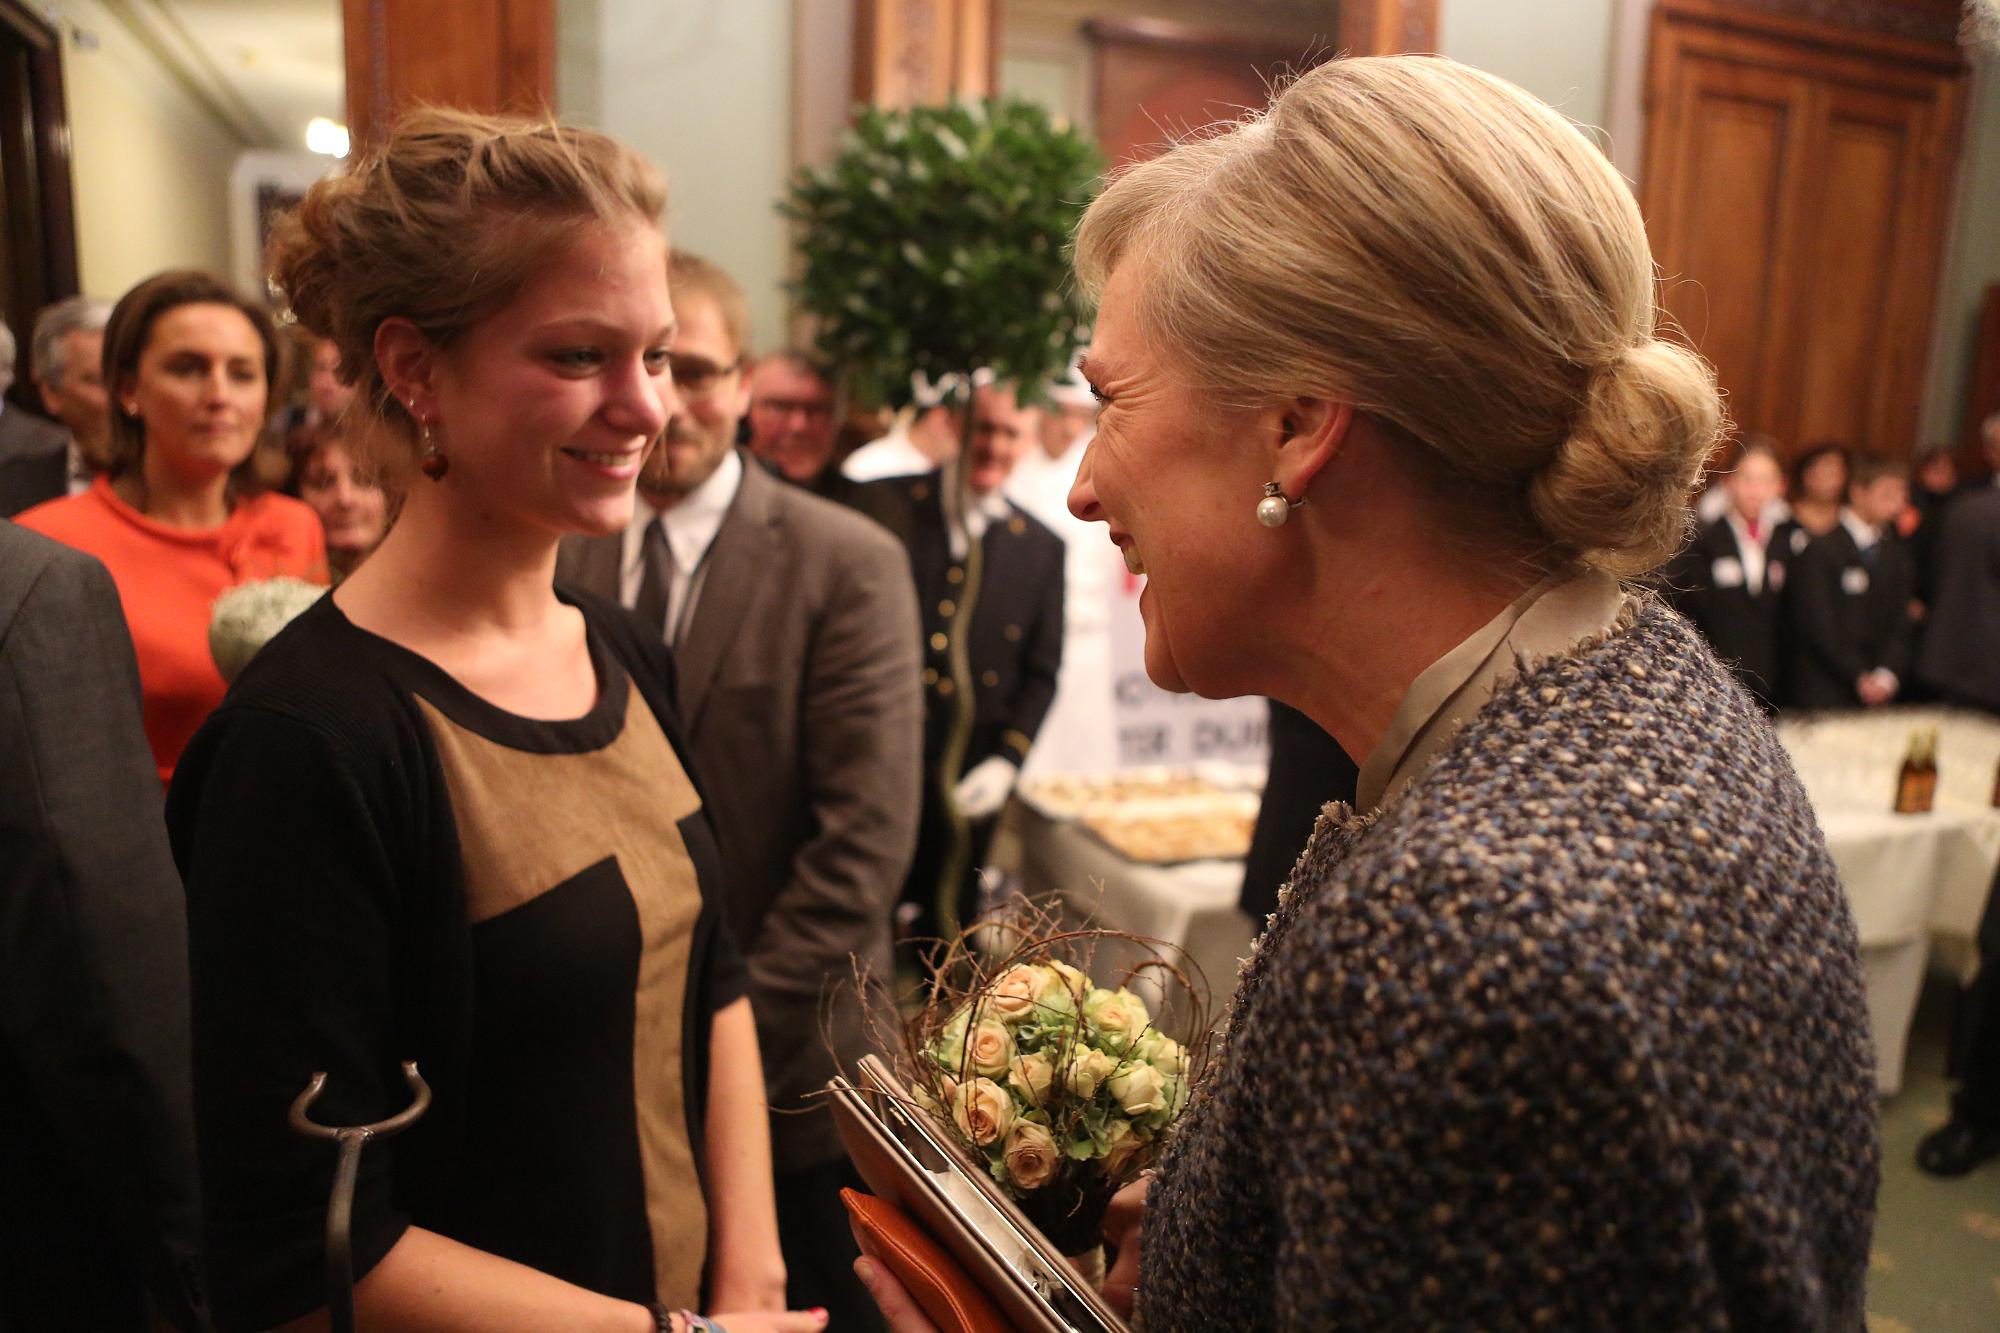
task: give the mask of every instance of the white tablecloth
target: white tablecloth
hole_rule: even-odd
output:
[[[1076,916],[1087,923],[1179,945],[1205,981],[1215,1018],[1233,992],[1239,960],[1247,953],[1252,935],[1249,918],[1236,908],[1244,870],[1240,860],[1197,861],[1174,866],[1152,866],[1133,863],[1072,822],[1051,819],[1024,802],[1016,805],[1020,842],[1020,873],[1030,893],[1058,892]],[[1130,961],[1115,956],[1098,959],[1091,970],[1096,980],[1109,981]],[[1133,986],[1157,1011],[1163,997],[1160,987],[1142,975]],[[1161,1017],[1161,1026],[1177,1037],[1186,1036],[1185,1015],[1170,1013]]]
[[[1886,1095],[1900,1089],[1908,1032],[1934,944],[1950,969],[1965,978],[1974,961],[1973,941],[2000,862],[2000,813],[1990,805],[2000,752],[2000,722],[1982,715],[1936,709],[1900,709],[1788,719],[1779,728],[1825,833],[1861,936],[1880,1088]],[[1939,730],[1939,781],[1933,811],[1920,816],[1892,813],[1897,779],[1913,727]]]

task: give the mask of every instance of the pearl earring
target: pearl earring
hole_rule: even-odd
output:
[[[1256,512],[1258,522],[1264,526],[1273,529],[1283,526],[1288,520],[1291,510],[1306,504],[1306,498],[1302,496],[1295,500],[1287,500],[1279,483],[1273,481],[1265,484],[1262,499],[1257,503]]]

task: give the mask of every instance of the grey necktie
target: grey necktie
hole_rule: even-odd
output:
[[[662,519],[656,516],[646,527],[642,543],[642,576],[633,610],[648,624],[654,627],[664,639],[668,637],[667,615],[673,583],[677,570],[664,530]]]

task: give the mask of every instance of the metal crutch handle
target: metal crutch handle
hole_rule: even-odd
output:
[[[323,1092],[328,1075],[318,1071],[290,1106],[290,1127],[302,1136],[333,1141],[339,1146],[339,1157],[327,1211],[326,1248],[330,1311],[334,1333],[354,1333],[351,1213],[361,1151],[371,1139],[391,1137],[407,1129],[423,1116],[431,1103],[431,1090],[413,1061],[403,1061],[400,1068],[414,1096],[410,1105],[393,1117],[370,1124],[344,1127],[317,1124],[306,1113]]]

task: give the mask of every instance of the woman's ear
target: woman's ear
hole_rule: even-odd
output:
[[[390,395],[422,420],[431,420],[435,417],[434,383],[436,359],[434,346],[410,320],[400,317],[383,320],[376,330],[373,350],[382,379]]]
[[[1273,480],[1277,481],[1286,496],[1296,499],[1305,495],[1319,474],[1334,460],[1348,440],[1355,416],[1352,403],[1331,399],[1301,397],[1285,407],[1281,413],[1281,435]]]

